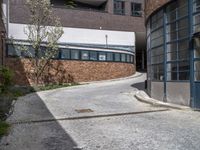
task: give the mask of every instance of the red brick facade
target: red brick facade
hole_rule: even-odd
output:
[[[63,7],[55,7],[53,8],[55,15],[59,17],[61,20],[63,27],[83,28],[92,29],[112,30],[123,31],[140,32],[145,32],[144,19],[143,17],[135,17],[131,16],[131,2],[139,2],[143,4],[143,0],[129,0],[125,1],[126,9],[125,15],[117,15],[113,14],[113,0],[108,0],[105,12],[79,10],[73,9],[67,9]],[[76,82],[91,81],[111,79],[129,76],[135,73],[135,65],[128,63],[104,62],[79,61],[54,60],[48,67],[45,71],[44,75],[40,82],[43,83],[64,83],[73,81]],[[10,68],[15,71],[15,83],[19,85],[30,85],[34,84],[33,66],[28,59],[6,58],[5,63]],[[9,15],[10,23],[27,24],[29,21],[29,16],[28,11],[24,3],[25,0],[11,0],[10,3]]]
[[[74,81],[75,82],[80,82],[91,81],[104,80],[117,78],[129,76],[135,73],[135,66],[132,64],[124,63],[106,62],[102,62],[80,61],[74,61],[58,60],[54,60],[46,69],[44,73],[42,74],[44,75],[42,79],[41,83],[65,83]],[[33,85],[35,80],[34,77],[33,72],[33,68],[30,61],[27,59],[7,58],[6,61],[6,65],[15,71],[14,82],[18,85]]]

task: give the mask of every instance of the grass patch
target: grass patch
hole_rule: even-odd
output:
[[[8,88],[9,89],[3,92],[5,93],[0,92],[0,137],[7,134],[10,126],[5,122],[6,118],[10,115],[10,112],[12,105],[13,100],[17,100],[17,98],[34,92],[49,90],[60,88],[74,86],[79,85],[81,84],[75,83],[68,83],[64,84],[51,84],[42,86],[24,87],[16,86]]]
[[[0,137],[1,137],[8,134],[9,129],[10,125],[7,123],[3,121],[0,121]]]
[[[66,83],[62,84],[52,84],[37,86],[24,86],[26,87],[18,86],[10,87],[9,90],[3,93],[0,93],[0,97],[8,97],[12,99],[17,99],[19,97],[24,96],[31,93],[36,92],[49,90],[61,88],[66,87],[68,87],[80,85],[79,83]]]
[[[79,83],[67,83],[63,84],[52,84],[41,86],[37,86],[33,87],[33,88],[35,92],[42,91],[50,90],[55,89],[66,87],[68,87],[80,85]]]

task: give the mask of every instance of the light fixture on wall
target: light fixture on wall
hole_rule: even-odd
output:
[[[197,48],[195,49],[200,49],[200,32],[197,32],[193,34],[193,47]]]
[[[107,34],[105,35],[106,41],[106,48],[108,48],[108,35]]]

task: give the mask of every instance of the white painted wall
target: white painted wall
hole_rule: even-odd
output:
[[[135,46],[135,33],[133,32],[112,31],[106,30],[97,30],[91,29],[71,28],[67,28],[65,27],[63,28],[64,32],[63,36],[60,38],[59,42],[66,43],[74,43],[93,44],[106,44],[106,34],[108,38],[108,45],[118,45],[131,46]],[[10,23],[9,26],[9,31],[8,36],[11,37],[11,36],[15,39],[21,40],[25,40],[28,38],[27,37],[24,33],[24,29],[26,25],[22,24],[18,24]]]

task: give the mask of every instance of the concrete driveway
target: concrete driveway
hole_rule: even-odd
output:
[[[128,79],[112,81],[106,81],[94,83],[73,87],[59,89],[31,94],[21,98],[16,103],[14,113],[8,120],[12,125],[10,134],[2,139],[0,149],[11,150],[74,150],[78,149],[89,150],[94,150],[98,149],[105,150],[133,150],[138,149],[145,150],[163,149],[161,150],[176,149],[194,149],[199,150],[200,144],[200,116],[199,112],[171,110],[164,108],[153,107],[149,105],[138,102],[133,96],[136,91],[144,88],[145,74],[140,75],[136,73],[136,76]]]

